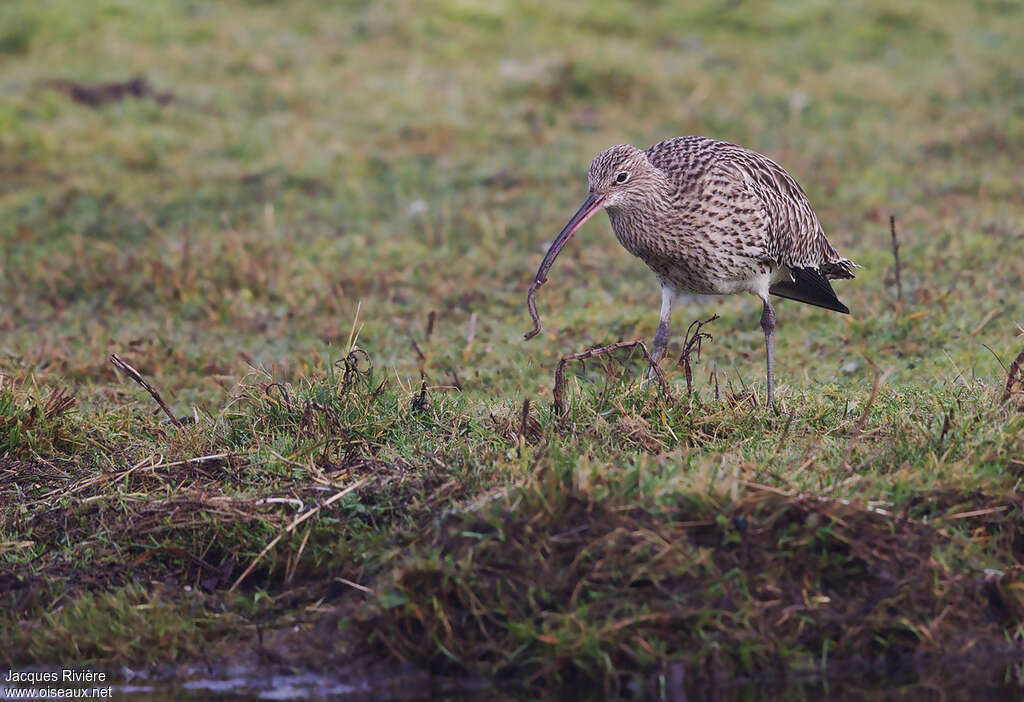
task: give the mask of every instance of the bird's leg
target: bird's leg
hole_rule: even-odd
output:
[[[655,363],[659,363],[666,352],[670,336],[670,330],[672,310],[672,305],[674,297],[673,291],[667,286],[662,285],[662,301],[659,326],[655,335],[654,340],[652,357]],[[654,375],[654,368],[650,367],[645,380],[649,381]]]
[[[767,296],[763,297],[763,312],[761,318],[761,326],[765,336],[768,395],[768,402],[770,406],[774,407],[774,366],[775,356],[774,333],[776,322],[776,317],[775,312]]]

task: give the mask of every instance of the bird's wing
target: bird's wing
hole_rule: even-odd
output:
[[[747,201],[760,207],[766,230],[766,253],[771,260],[791,268],[806,268],[818,270],[827,278],[853,278],[856,264],[840,255],[828,241],[806,195],[798,183],[780,166],[765,156],[738,146],[729,145],[720,151],[708,176],[712,183],[717,179],[728,181],[726,188],[732,190],[734,199]]]

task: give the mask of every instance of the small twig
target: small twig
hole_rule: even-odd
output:
[[[412,335],[410,333],[409,338],[412,347],[416,353],[420,362],[426,361],[426,356]]]
[[[940,519],[949,520],[962,519],[969,518],[1002,512],[1012,508],[1008,505],[1002,505],[1000,506],[992,507],[957,513],[940,517]]]
[[[350,352],[342,359],[334,364],[342,363],[344,368],[342,380],[339,390],[339,394],[345,394],[351,387],[355,379],[356,375],[368,373],[373,368],[373,359],[365,350],[353,344]],[[361,370],[359,365],[361,359],[365,361],[365,370]]]
[[[267,451],[276,458],[284,463],[309,471],[313,463],[309,465],[303,464],[285,457],[272,449],[267,448]]]
[[[373,594],[374,590],[373,589],[359,584],[344,578],[338,577],[334,579],[336,581],[349,586],[355,589],[359,590],[368,594]]]
[[[180,429],[183,426],[180,420],[176,417],[165,403],[158,391],[151,386],[141,375],[138,371],[124,361],[116,354],[111,354],[110,360],[112,364],[145,389],[153,398],[169,418],[171,423]]]
[[[475,332],[477,320],[477,312],[472,312],[467,324],[466,341],[467,346],[475,340]]]
[[[428,315],[425,333],[425,338],[428,342],[432,334],[436,318],[436,310],[431,310]]]
[[[982,343],[981,346],[987,350],[993,356],[1004,372],[1009,372],[1005,364],[1004,364],[999,356],[991,347],[986,344]]]
[[[1014,385],[1019,383],[1024,391],[1024,371],[1021,370],[1024,365],[1024,349],[1011,364],[1009,370],[1003,395],[999,403],[1002,404],[1009,400],[1012,394]]]
[[[695,363],[699,362],[703,341],[713,342],[713,337],[706,332],[702,331],[703,326],[719,319],[719,315],[715,314],[710,318],[702,321],[698,319],[690,323],[684,338],[683,349],[676,366],[683,365],[687,388],[687,395],[692,394],[692,379],[691,354]]]
[[[456,369],[453,366],[449,371],[452,378],[454,387],[460,392],[464,391],[463,390],[463,385],[461,379],[460,379]]]
[[[530,403],[530,399],[526,398],[523,402],[521,413],[517,453],[521,453],[522,445],[526,443],[528,421],[529,417]]]
[[[895,270],[895,274],[897,289],[897,299],[901,304],[903,300],[903,293],[902,289],[899,257],[898,253],[899,249],[899,245],[896,232],[894,215],[890,215],[890,222],[891,236]]]
[[[597,356],[609,354],[617,349],[639,347],[653,370],[663,393],[668,396],[669,392],[668,384],[662,371],[656,363],[643,342],[639,340],[633,341],[622,341],[607,346],[591,348],[584,351],[568,355],[561,358],[555,372],[553,393],[555,414],[560,416],[564,414],[563,392],[564,388],[564,370],[568,362],[575,360],[583,360]]]
[[[138,465],[134,468],[143,468],[147,470],[154,470],[158,468],[164,468],[190,464],[195,464],[203,462],[225,459],[229,460],[232,455],[230,452],[213,454],[171,462],[163,463],[158,463],[148,466],[144,465]],[[118,480],[123,479],[124,475],[116,477]]]
[[[426,412],[429,407],[429,402],[427,398],[427,385],[424,374],[421,371],[421,386],[417,395],[413,400],[411,408],[414,412]]]

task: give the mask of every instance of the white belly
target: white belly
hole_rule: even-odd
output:
[[[777,282],[793,280],[789,270],[784,266],[766,266],[766,269],[741,278],[721,277],[705,271],[695,276],[690,270],[675,268],[664,271],[655,271],[663,285],[669,286],[677,294],[726,295],[748,293],[756,295],[762,299],[767,299],[771,286]]]

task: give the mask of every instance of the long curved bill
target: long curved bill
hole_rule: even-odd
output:
[[[528,308],[534,323],[534,329],[524,335],[524,339],[530,339],[541,331],[541,326],[536,307],[535,299],[537,290],[547,279],[547,274],[561,250],[578,229],[601,208],[605,197],[590,193],[581,206],[564,227],[550,246],[537,272],[528,294]]]
[[[561,250],[569,240],[584,223],[599,210],[604,198],[591,192],[581,206],[564,227],[550,246],[541,264],[535,277],[535,281],[538,285],[547,281],[547,274]]]

